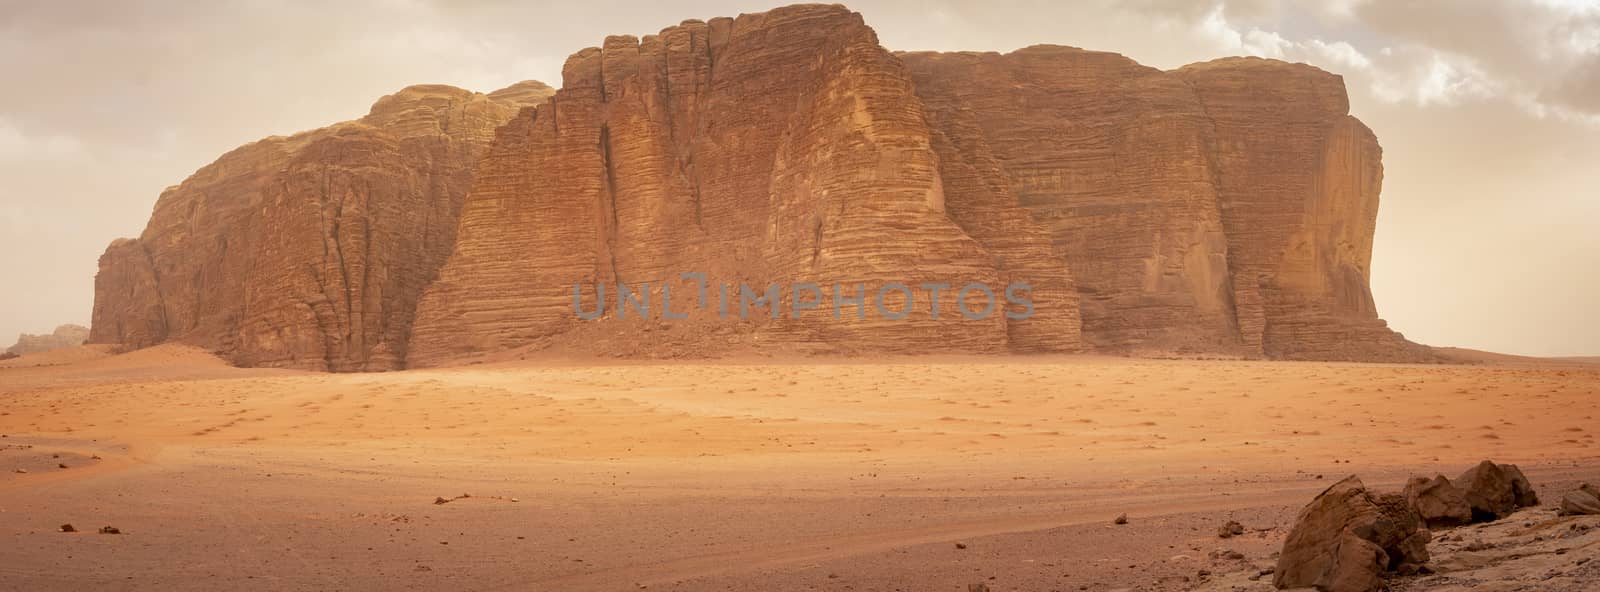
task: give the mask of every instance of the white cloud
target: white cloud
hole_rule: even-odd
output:
[[[1362,85],[1379,101],[1423,106],[1454,106],[1469,102],[1497,101],[1531,116],[1591,125],[1600,120],[1600,63],[1600,0],[1525,0],[1520,7],[1489,0],[1377,2],[1366,0],[1348,0],[1308,6],[1301,0],[1241,3],[1220,0],[1204,10],[1187,13],[1191,35],[1222,53],[1243,54],[1294,61],[1303,61],[1346,76],[1351,87]],[[1284,19],[1285,14],[1314,15],[1313,19]],[[1183,12],[1168,12],[1170,17],[1183,19]]]
[[[1433,104],[1454,105],[1465,99],[1478,99],[1489,98],[1497,95],[1496,84],[1492,81],[1478,68],[1469,62],[1451,59],[1443,54],[1436,52],[1424,75],[1419,79],[1413,81],[1414,85],[1411,93],[1419,104],[1425,106]]]
[[[1330,62],[1338,64],[1354,70],[1366,71],[1373,67],[1373,63],[1367,56],[1345,41],[1325,42],[1319,39],[1313,39],[1301,46],[1314,55]],[[1389,51],[1385,48],[1385,52]]]

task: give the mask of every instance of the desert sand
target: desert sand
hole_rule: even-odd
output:
[[[100,347],[63,350],[0,362],[0,589],[7,590],[964,590],[978,582],[993,590],[1184,590],[1265,584],[1245,577],[1270,566],[1296,511],[1335,478],[1358,472],[1368,484],[1396,490],[1411,473],[1455,473],[1485,458],[1520,464],[1547,500],[1581,480],[1600,481],[1599,368],[1579,361],[1538,367],[1161,360],[1082,356],[907,358],[880,361],[759,359],[663,363],[539,360],[380,374],[333,374],[234,368],[199,350],[169,345],[118,355]],[[1245,535],[1221,540],[1215,529],[1229,519],[1246,525]],[[1554,562],[1600,553],[1593,541]]]

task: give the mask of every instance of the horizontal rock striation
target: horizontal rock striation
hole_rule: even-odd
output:
[[[1009,53],[901,53],[934,127],[960,144],[988,154],[997,180],[1049,230],[1053,244],[1066,254],[1080,293],[1084,341],[1105,352],[1208,352],[1284,358],[1430,360],[1430,351],[1405,341],[1378,319],[1367,283],[1381,175],[1381,152],[1371,132],[1349,115],[1341,78],[1309,66],[1251,58],[1230,58],[1163,72],[1114,54],[1054,46],[1035,46]]]
[[[273,137],[238,148],[163,193],[142,236],[115,241],[100,259],[91,341],[136,348],[172,340],[215,349],[239,365],[295,367],[333,371],[387,370],[403,367],[417,298],[453,248],[459,209],[475,168],[498,127],[522,107],[554,92],[543,84],[528,81],[488,96],[442,85],[412,86],[378,100],[364,118],[288,137]]]
[[[645,37],[613,36],[568,58],[559,92],[533,82],[482,95],[445,87],[413,87],[379,101],[366,118],[287,138],[271,138],[236,150],[164,194],[143,236],[113,243],[101,260],[92,339],[134,346],[177,340],[212,348],[241,364],[348,371],[443,365],[488,354],[545,348],[622,356],[679,357],[743,350],[849,353],[1111,352],[1343,360],[1425,361],[1432,350],[1406,341],[1379,319],[1367,282],[1383,166],[1373,133],[1349,114],[1341,78],[1306,65],[1234,57],[1163,72],[1111,53],[1043,45],[1007,53],[890,53],[858,15],[841,6],[799,5],[731,18],[686,21]],[[960,290],[970,283],[989,287],[992,297]],[[621,308],[624,287],[638,307]]]
[[[941,168],[941,153],[959,149],[932,133],[907,71],[857,15],[841,7],[796,6],[759,14],[684,23],[641,39],[618,35],[568,58],[562,88],[548,103],[524,112],[502,130],[465,204],[456,252],[422,300],[409,361],[430,366],[464,355],[533,345],[559,334],[605,332],[623,315],[608,309],[608,321],[582,321],[573,313],[573,286],[589,296],[621,286],[671,286],[676,294],[693,293],[677,279],[684,272],[705,273],[712,285],[779,286],[782,314],[724,318],[703,309],[668,332],[633,331],[638,341],[688,333],[731,337],[690,341],[694,347],[715,347],[717,341],[793,344],[824,351],[901,352],[1071,351],[1079,348],[1076,299],[1065,260],[1003,187],[992,186],[993,167]],[[1009,282],[1030,283],[1036,316],[1016,323],[999,314],[971,321],[956,313],[958,292],[944,289],[936,299],[943,315],[935,320],[931,293],[919,289],[905,319],[845,313],[833,319],[833,285],[843,285],[848,298],[862,285],[872,298],[886,284],[946,283],[956,288],[974,282],[1002,289]],[[817,284],[819,310],[791,319],[796,284]]]

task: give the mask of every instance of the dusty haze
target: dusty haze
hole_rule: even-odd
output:
[[[1600,273],[1600,132],[1600,3],[1592,0],[1324,2],[1257,0],[1219,3],[1145,0],[1136,2],[998,3],[861,1],[852,3],[892,50],[1009,50],[1035,43],[1058,43],[1115,51],[1163,69],[1224,55],[1251,54],[1310,63],[1346,76],[1353,112],[1374,128],[1385,148],[1386,182],[1374,256],[1372,285],[1381,313],[1397,329],[1418,341],[1536,355],[1572,355],[1600,353],[1600,315],[1592,305]],[[11,90],[0,102],[0,259],[0,342],[89,318],[96,258],[112,238],[139,234],[159,192],[238,144],[357,117],[378,97],[412,83],[437,82],[485,91],[530,78],[557,84],[564,57],[610,33],[651,33],[686,18],[771,9],[770,3],[468,2],[382,1],[269,5],[229,1],[197,5],[155,2],[58,5],[0,0],[0,69]]]

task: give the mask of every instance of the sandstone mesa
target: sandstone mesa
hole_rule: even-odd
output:
[[[79,325],[68,324],[57,326],[52,333],[39,335],[27,334],[21,334],[15,344],[0,353],[15,356],[48,351],[58,349],[83,345],[90,335],[90,329]]]
[[[893,53],[858,15],[841,6],[799,5],[731,18],[687,21],[645,37],[613,36],[568,58],[560,91],[531,81],[485,95],[442,86],[413,86],[381,100],[360,120],[240,147],[163,194],[143,235],[113,242],[101,259],[91,341],[137,347],[175,341],[210,348],[239,365],[361,371],[433,366],[490,353],[543,347],[624,356],[703,355],[768,348],[824,353],[1172,352],[1286,359],[1413,361],[1432,359],[1432,350],[1406,341],[1380,320],[1367,283],[1383,168],[1377,138],[1349,112],[1342,78],[1309,66],[1254,58],[1228,58],[1161,72],[1112,53],[1039,45],[1008,53]],[[592,296],[599,285],[671,285],[682,272],[701,272],[721,283],[1027,283],[1036,309],[1027,320],[932,318],[925,300],[906,318],[788,318],[582,321],[573,312],[573,286]],[[937,304],[954,311],[956,295],[946,291]]]

